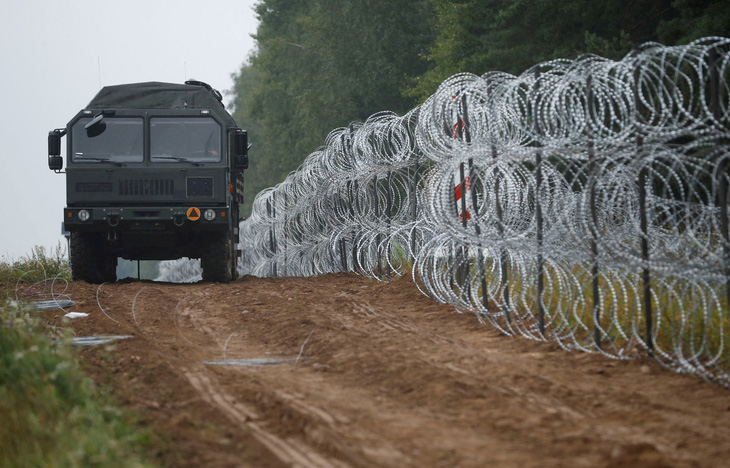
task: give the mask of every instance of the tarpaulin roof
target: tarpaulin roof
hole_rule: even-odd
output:
[[[86,107],[90,109],[209,109],[231,125],[235,124],[220,100],[220,94],[202,82],[187,82],[190,84],[178,84],[158,82],[144,82],[103,87]]]

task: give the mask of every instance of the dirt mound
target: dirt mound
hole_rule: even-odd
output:
[[[230,284],[172,284],[133,282],[97,286],[72,282],[68,294],[78,303],[69,310],[91,314],[70,324],[78,336],[133,335],[128,339],[79,351],[83,362],[94,379],[111,387],[119,400],[141,412],[146,422],[169,442],[159,449],[160,462],[176,466],[514,466],[531,467],[598,466],[707,467],[724,465],[730,457],[730,392],[692,377],[665,372],[653,361],[613,361],[598,355],[565,352],[550,344],[502,336],[488,326],[424,297],[406,277],[384,284],[353,275],[327,275],[310,278],[242,278]],[[48,320],[57,323],[63,313],[48,311]]]

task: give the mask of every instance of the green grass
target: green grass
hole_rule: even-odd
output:
[[[663,277],[655,273],[652,279],[652,322],[656,348],[676,357],[694,358],[696,364],[705,365],[722,374],[730,371],[730,355],[727,299],[723,285],[698,284],[684,277]],[[548,335],[555,334],[570,337],[583,346],[592,348],[593,336],[593,304],[592,277],[590,265],[570,265],[557,268],[546,263],[544,275],[545,291],[543,298],[546,315],[546,331]],[[642,343],[646,341],[644,311],[643,284],[640,273],[601,269],[598,284],[601,297],[600,319],[602,348],[611,353],[625,347],[624,354],[645,353]],[[537,293],[535,277],[522,278],[522,272],[509,268],[508,280],[511,301],[517,315],[527,307],[533,314],[522,315],[525,327],[536,327],[534,321],[537,314]],[[488,260],[484,265],[488,272],[491,265]],[[481,297],[482,288],[478,288],[476,298]],[[472,276],[479,272],[471,265]],[[455,293],[461,292],[455,284]]]
[[[0,283],[5,284],[14,283],[21,279],[28,282],[36,282],[55,278],[71,280],[71,272],[65,248],[59,243],[56,248],[48,251],[42,246],[35,246],[29,255],[16,260],[12,260],[4,257],[0,260]]]
[[[413,267],[413,262],[407,249],[408,248],[397,242],[391,242],[390,245],[391,250],[390,257],[390,262],[396,269],[395,276],[406,275],[410,275]]]
[[[137,427],[127,414],[116,407],[107,394],[99,390],[89,378],[85,376],[73,354],[68,336],[51,336],[47,327],[30,311],[10,301],[0,305],[0,421],[0,467],[36,467],[45,466],[68,467],[126,467],[151,466],[144,462],[143,446],[150,443],[151,436]]]

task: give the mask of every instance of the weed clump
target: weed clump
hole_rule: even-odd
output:
[[[146,466],[142,447],[149,442],[150,436],[144,431],[138,431],[130,417],[115,406],[108,395],[98,389],[90,379],[84,375],[71,349],[70,337],[62,333],[53,336],[35,313],[10,300],[0,305],[0,413],[2,420],[0,427],[0,466],[85,466]]]
[[[32,249],[31,253],[17,260],[13,260],[3,257],[0,260],[0,283],[4,284],[17,282],[19,280],[30,282],[36,282],[55,279],[71,280],[71,271],[66,250],[59,242],[55,248],[47,250],[42,246],[36,246]]]

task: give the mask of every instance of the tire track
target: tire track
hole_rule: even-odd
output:
[[[180,370],[205,401],[218,408],[236,424],[243,426],[251,432],[257,440],[266,447],[283,462],[293,467],[312,468],[346,468],[350,465],[329,458],[318,453],[307,445],[293,438],[284,439],[265,429],[264,424],[257,422],[260,418],[256,410],[247,406],[226,393],[218,383],[212,380],[204,370],[195,371],[184,368]]]

